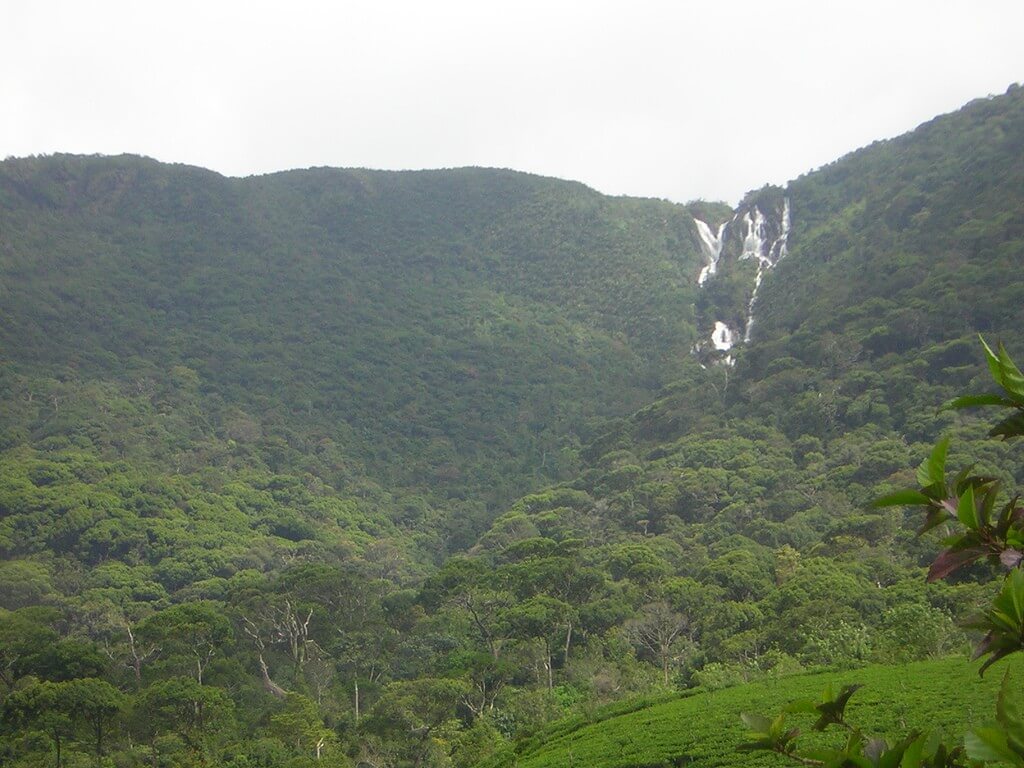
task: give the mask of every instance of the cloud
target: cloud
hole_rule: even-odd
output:
[[[810,3],[573,2],[171,3],[36,1],[11,10],[11,31],[0,54],[0,95],[6,114],[0,124],[0,155],[57,152],[135,152],[239,175],[315,165],[404,168],[493,165],[580,180],[607,193],[662,197],[682,201],[698,197],[733,201],[764,182],[780,183],[878,138],[893,136],[975,97],[1002,91],[1024,72],[1016,31],[1024,26],[1024,4],[1013,2]]]

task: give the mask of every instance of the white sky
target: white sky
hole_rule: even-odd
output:
[[[442,1],[394,2],[217,2],[0,0],[0,156],[48,153],[137,153],[239,175],[318,165],[399,169],[475,165],[505,167],[583,181],[601,191],[684,201],[701,197],[736,202],[748,189],[785,181],[867,143],[904,132],[929,118],[1024,79],[1024,3],[1020,0],[906,1],[701,0],[697,2]]]

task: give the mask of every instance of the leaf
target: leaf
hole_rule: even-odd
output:
[[[768,718],[762,715],[755,713],[745,712],[740,715],[742,721],[753,734],[760,735],[766,735],[770,733],[772,725],[772,721]]]
[[[989,431],[989,435],[993,437],[1001,437],[1005,440],[1011,439],[1017,437],[1024,436],[1024,412],[1018,411],[1017,413],[1001,421],[997,424]]]
[[[1014,548],[1010,548],[1002,551],[999,558],[1002,565],[1008,569],[1016,568],[1024,558],[1024,553]]]
[[[1024,760],[1010,748],[1005,733],[997,727],[977,728],[967,733],[963,739],[968,757],[973,760],[1000,762],[1005,762],[1018,766],[1024,765]]]
[[[996,704],[997,719],[1002,726],[1008,730],[1015,730],[1020,731],[1024,725],[1024,720],[1016,703],[1010,697],[1010,687],[1009,669],[1004,674]]]
[[[1004,388],[1011,397],[1019,401],[1024,400],[1024,376],[1011,359],[1004,345],[1001,341],[998,345],[998,358],[1003,378],[1002,384]]]
[[[875,762],[876,768],[899,768],[904,761],[905,753],[915,744],[919,742],[919,734],[914,732],[896,744],[880,753]]]
[[[990,658],[985,661],[979,670],[979,676],[983,677],[986,670],[995,663],[1019,649],[1020,648],[1010,648],[1004,647],[992,652]]]
[[[956,514],[961,523],[970,530],[978,530],[979,524],[975,499],[974,490],[972,486],[968,486],[959,499]]]
[[[1000,483],[996,480],[986,491],[981,505],[979,511],[979,521],[982,526],[989,526],[992,518],[992,515],[1000,488]]]
[[[1002,372],[999,358],[992,351],[983,338],[979,335],[989,369],[992,376],[995,381],[1002,386]]]
[[[969,547],[964,549],[950,549],[942,552],[930,567],[927,577],[928,583],[944,578],[959,569],[973,562],[987,554],[987,550],[983,547]]]
[[[998,595],[987,612],[971,620],[966,626],[984,631],[985,635],[976,647],[972,659],[977,659],[989,654],[989,657],[979,670],[979,675],[983,675],[987,668],[1001,659],[1022,649],[1022,637],[1024,637],[1024,570],[1015,569],[1008,574]]]
[[[1016,507],[1019,500],[1019,495],[1017,495],[1001,508],[999,515],[996,521],[996,533],[998,537],[1003,538],[1007,535],[1012,524],[1018,517],[1021,511]]]
[[[964,408],[991,405],[1006,406],[1012,407],[1016,405],[1014,401],[996,394],[983,394],[981,395],[970,395],[958,397],[944,404],[940,410],[960,409]]]
[[[923,760],[925,745],[928,736],[922,734],[912,739],[906,748],[899,764],[901,768],[921,768]]]
[[[917,468],[917,479],[922,488],[943,483],[945,478],[945,465],[949,444],[949,437],[939,441],[933,449],[929,457]]]
[[[1002,343],[998,343],[998,353],[994,353],[982,337],[981,341],[989,368],[993,378],[1006,392],[1014,400],[1019,403],[1024,403],[1024,375],[1016,367]]]
[[[917,535],[922,535],[930,530],[947,521],[951,516],[941,509],[932,508],[930,509],[923,526],[918,530]]]
[[[911,489],[904,489],[883,496],[871,502],[873,507],[908,506],[930,504],[931,499],[919,491]]]
[[[801,699],[792,702],[785,707],[784,711],[787,713],[813,713],[817,712],[817,704],[813,701],[809,699]]]
[[[1014,570],[1007,578],[995,603],[998,607],[1005,607],[1006,612],[1012,617],[1015,629],[1021,628],[1024,623],[1024,571]]]
[[[816,710],[822,714],[812,728],[818,731],[822,731],[830,724],[841,724],[844,720],[845,708],[851,696],[863,686],[859,684],[844,686],[836,697],[832,699],[830,689],[826,689],[826,700],[816,706]]]

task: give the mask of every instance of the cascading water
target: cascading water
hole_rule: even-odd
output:
[[[709,225],[704,221],[694,218],[700,238],[705,258],[707,263],[701,270],[698,277],[698,286],[703,286],[708,278],[716,273],[725,239],[724,235],[729,222],[724,222],[719,226],[717,234],[713,233]],[[716,320],[711,337],[711,344],[716,351],[728,352],[734,344],[734,335],[731,329],[724,323]],[[734,363],[732,356],[728,355],[722,361],[729,366]]]
[[[712,337],[712,343],[715,349],[721,351],[727,351],[731,349],[734,343],[733,333],[726,324],[716,320]]]
[[[776,264],[787,255],[788,236],[790,229],[790,203],[787,196],[784,200],[782,216],[780,222],[780,234],[773,246],[771,255],[773,264]]]
[[[744,220],[747,225],[747,233],[744,243],[744,250],[740,257],[741,260],[756,258],[758,263],[754,286],[747,308],[747,315],[743,340],[745,344],[750,342],[754,320],[754,307],[765,272],[775,266],[787,254],[787,245],[790,226],[790,211],[788,196],[784,201],[778,236],[765,253],[764,247],[764,216],[755,205],[753,221],[749,213],[745,214]]]
[[[731,220],[720,225],[717,233],[713,233],[710,226],[704,221],[694,219],[706,264],[700,271],[697,282],[702,288],[708,279],[716,274],[730,226],[740,220],[746,226],[739,260],[757,259],[757,269],[753,289],[747,306],[744,332],[742,342],[750,342],[754,320],[754,310],[760,287],[766,272],[774,267],[786,255],[790,228],[790,201],[784,197],[781,215],[777,222],[770,222],[757,205],[746,211],[741,219],[736,214]],[[716,319],[710,341],[711,348],[718,352],[729,352],[737,341],[736,334],[723,322]],[[730,354],[721,361],[731,366],[734,361]],[[697,347],[707,349],[707,341]],[[769,232],[776,236],[772,239]]]
[[[743,251],[739,259],[743,260],[751,258],[763,259],[763,251],[765,219],[759,208],[755,206],[753,210],[754,214],[752,219],[749,211],[745,213],[743,219],[747,229],[743,245]]]
[[[698,230],[707,263],[701,270],[698,279],[698,285],[702,287],[708,277],[716,273],[724,241],[724,234],[727,222],[720,225],[717,234],[713,234],[708,224],[701,220],[694,218]]]

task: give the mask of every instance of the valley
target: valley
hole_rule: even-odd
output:
[[[573,182],[490,168],[397,172],[319,168],[240,178],[129,155],[8,158],[0,166],[0,762],[11,766],[488,766],[784,765],[780,755],[739,755],[741,710],[778,708],[831,682],[866,681],[864,714],[885,735],[928,726],[953,737],[989,720],[1001,670],[978,680],[966,657],[978,634],[963,623],[992,602],[1000,570],[979,559],[946,580],[924,580],[948,529],[918,535],[920,512],[870,503],[897,489],[922,486],[920,466],[941,438],[950,438],[949,471],[970,466],[1009,492],[1024,480],[1017,444],[989,439],[991,413],[938,409],[956,396],[993,390],[980,335],[1024,360],[1024,89],[1014,86],[892,140],[877,142],[790,182],[752,191],[737,205],[610,197]]]

